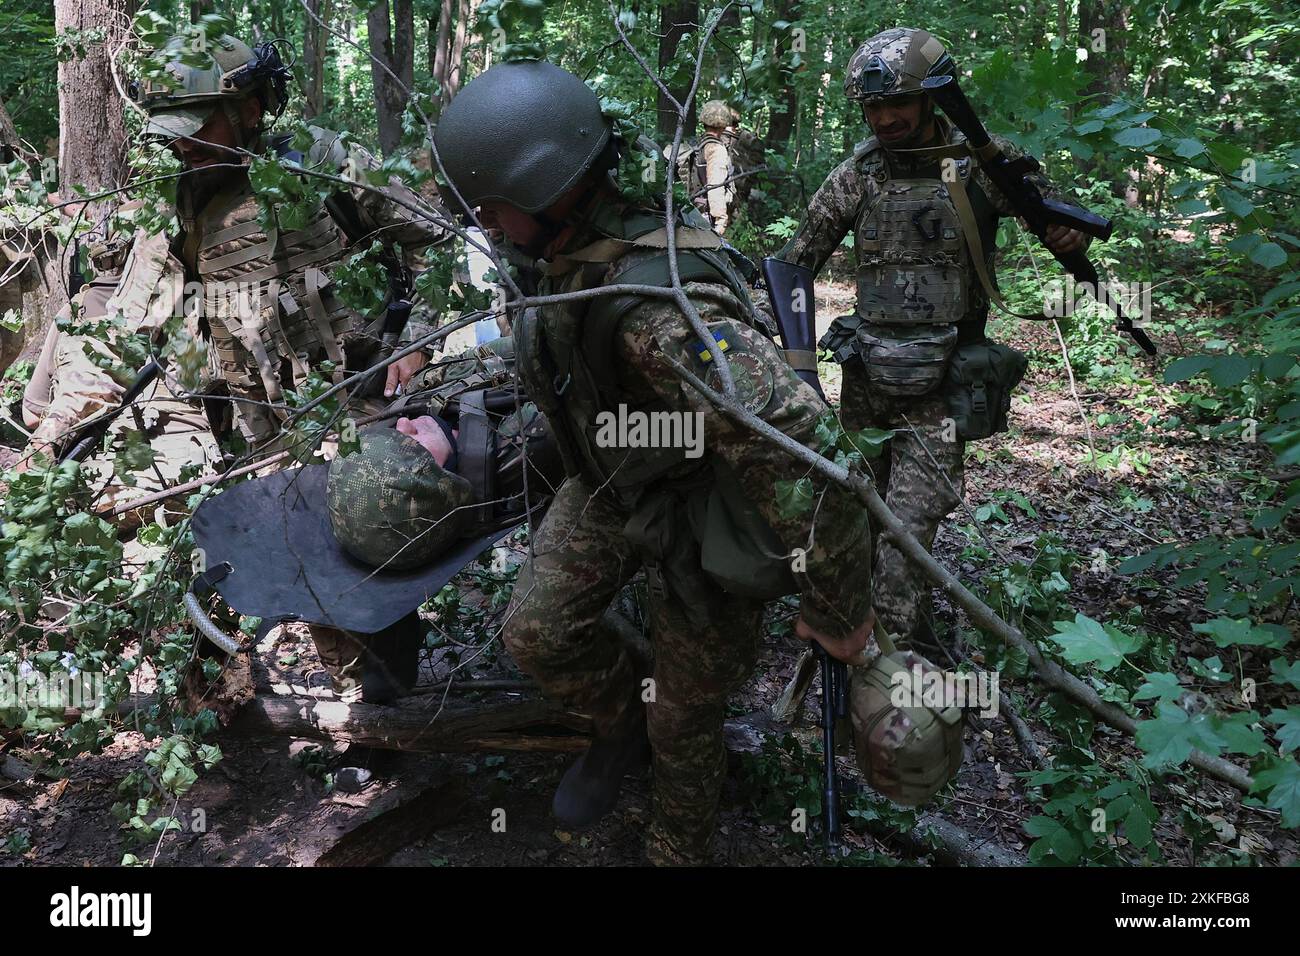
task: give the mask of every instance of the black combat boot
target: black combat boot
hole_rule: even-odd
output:
[[[587,752],[580,756],[566,772],[557,789],[553,800],[552,811],[558,822],[574,829],[585,827],[597,821],[615,807],[624,775],[649,764],[651,755],[644,709],[638,702],[635,719],[629,729],[613,735],[594,738]]]

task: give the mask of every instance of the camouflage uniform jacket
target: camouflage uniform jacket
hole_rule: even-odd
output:
[[[237,418],[246,439],[259,442],[279,431],[284,388],[299,385],[311,369],[328,358],[338,370],[366,368],[378,353],[378,316],[361,316],[342,303],[333,289],[334,276],[352,251],[347,247],[354,241],[368,245],[372,239],[414,250],[444,239],[448,234],[418,211],[431,212],[415,193],[394,178],[382,189],[336,189],[334,210],[326,203],[317,205],[301,228],[267,229],[248,174],[236,173],[206,199],[183,185],[178,191],[178,215],[182,228],[172,247],[184,264],[188,278],[203,282],[204,312],[219,374],[236,400]],[[337,135],[312,126],[313,145],[299,165],[359,182],[379,165],[363,148],[346,149]],[[362,233],[351,238],[335,215],[355,221],[347,227]],[[282,368],[291,368],[291,382],[282,381]]]
[[[742,495],[755,507],[789,553],[803,548],[807,564],[796,576],[803,594],[802,611],[809,624],[831,635],[845,636],[861,624],[869,614],[870,537],[864,510],[847,492],[813,478],[816,513],[790,514],[778,506],[779,484],[809,477],[808,468],[749,429],[727,418],[680,374],[679,365],[718,389],[718,377],[686,318],[669,299],[637,298],[623,313],[614,333],[612,368],[602,370],[604,410],[612,414],[665,411],[697,415],[703,427],[703,454],[694,460],[681,453],[638,485],[624,486],[623,505],[638,504],[678,483],[707,480],[722,466],[738,479]],[[803,445],[815,449],[814,427],[828,409],[812,389],[796,377],[771,341],[747,324],[748,309],[727,286],[715,280],[686,282],[683,288],[716,338],[727,339],[726,357],[740,397],[750,411]],[[562,263],[596,244],[622,234],[621,223],[635,211],[606,200],[589,213],[586,224],[555,257],[539,291],[546,295],[617,283],[663,251],[632,246],[611,261],[572,268]],[[562,348],[563,330],[581,324],[595,299],[542,305],[538,322],[544,350],[553,358]],[[556,431],[582,427],[574,418],[572,395],[533,396],[546,413],[567,419]],[[541,369],[526,370],[522,364],[537,357],[523,348],[519,327],[515,335],[521,380],[552,379]],[[636,452],[623,451],[627,464],[636,469]],[[609,462],[586,462],[598,472]]]
[[[859,145],[851,156],[836,166],[813,196],[799,231],[778,254],[779,259],[820,271],[846,235],[856,226],[860,216],[880,199],[883,186],[890,178],[941,178],[939,161],[915,161],[900,153],[884,149],[874,137]],[[1015,215],[1012,207],[972,157],[959,161],[973,163],[967,186],[990,276],[996,281],[992,267],[998,218]],[[981,336],[989,305],[988,298],[973,267],[967,270],[969,283],[964,323],[975,323]],[[950,144],[965,143],[965,135],[937,115],[936,122]],[[998,135],[991,137],[1009,159],[1024,155],[1024,151]],[[1060,195],[1056,187],[1039,173],[1031,177],[1046,198]]]

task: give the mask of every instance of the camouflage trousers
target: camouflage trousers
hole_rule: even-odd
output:
[[[870,463],[877,484],[888,507],[927,550],[931,549],[940,524],[960,504],[964,478],[964,442],[956,437],[942,389],[916,398],[872,395],[859,361],[843,364],[841,419],[847,428],[899,429],[880,458]],[[873,603],[878,619],[887,632],[907,642],[929,625],[931,584],[890,541],[877,536],[873,572]]]
[[[610,499],[596,496],[588,484],[572,477],[563,483],[533,537],[533,554],[520,571],[507,615],[504,639],[518,666],[535,678],[546,693],[590,714],[598,734],[612,734],[633,724],[644,701],[653,756],[656,803],[647,848],[651,863],[696,865],[707,862],[726,765],[723,731],[725,703],[753,668],[761,631],[761,604],[714,591],[713,599],[693,602],[689,621],[681,602],[651,586],[649,609],[654,650],[653,684],[643,685],[644,669],[635,652],[601,623],[603,613],[644,562],[622,533],[629,514]]]

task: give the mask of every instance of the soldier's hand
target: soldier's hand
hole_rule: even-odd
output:
[[[875,623],[875,614],[873,610],[861,625],[845,638],[835,638],[815,629],[806,622],[801,614],[796,624],[795,633],[801,639],[817,642],[829,654],[835,659],[854,666],[868,666],[879,652],[878,648],[873,648],[874,653],[868,654],[868,643],[874,643],[872,633]]]
[[[1045,234],[1045,243],[1053,252],[1062,253],[1068,253],[1086,249],[1092,238],[1079,230],[1073,229],[1060,225],[1049,225]]]
[[[395,395],[399,385],[404,388],[409,380],[428,362],[428,358],[423,352],[415,352],[387,366],[387,376],[384,393],[385,397],[391,397]]]

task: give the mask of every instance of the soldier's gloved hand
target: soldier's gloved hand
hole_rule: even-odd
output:
[[[428,362],[428,357],[421,352],[415,352],[387,366],[387,376],[384,393],[385,397],[393,397],[396,393],[399,385],[404,389],[409,380]]]
[[[875,623],[875,614],[873,609],[862,624],[846,637],[841,639],[833,637],[815,629],[804,620],[802,613],[796,624],[795,633],[799,638],[816,642],[835,659],[854,666],[869,666],[881,652],[872,634]]]
[[[1044,236],[1045,243],[1053,252],[1066,253],[1086,249],[1092,239],[1081,231],[1060,225],[1049,225]]]

